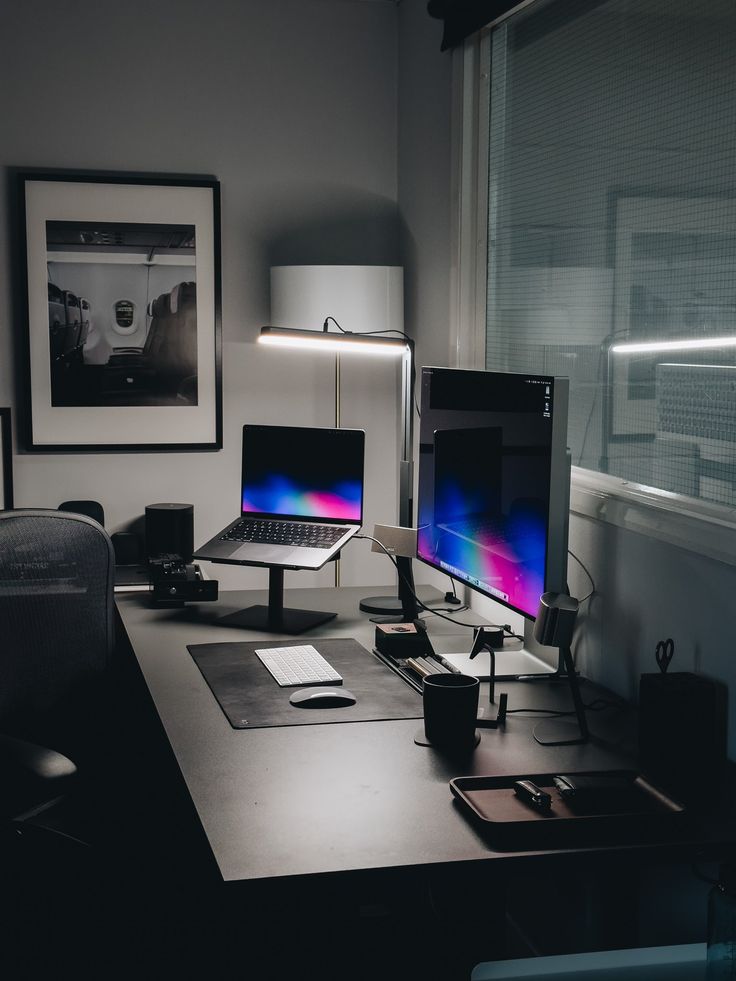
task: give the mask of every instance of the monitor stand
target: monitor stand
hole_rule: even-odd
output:
[[[390,623],[406,623],[413,622],[419,615],[411,560],[409,557],[396,555],[395,560],[398,575],[397,596],[377,596],[364,598],[359,601],[359,609],[363,612],[391,615],[378,617],[373,622]]]
[[[268,605],[255,605],[220,618],[216,622],[221,625],[239,627],[276,633],[299,634],[326,622],[336,617],[337,613],[289,608],[283,608],[284,567],[269,566],[269,588]]]
[[[523,645],[513,637],[506,640],[503,648],[495,647],[495,676],[497,680],[512,680],[522,678],[526,680],[538,679],[548,679],[563,674],[562,655],[560,655],[557,664],[551,664],[541,656],[543,650],[548,656],[550,649],[541,647],[533,637],[533,621],[525,621]],[[447,653],[443,656],[464,674],[471,675],[487,681],[491,675],[491,658],[488,650],[483,650],[471,661],[469,653]]]

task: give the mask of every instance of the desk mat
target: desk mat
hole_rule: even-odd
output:
[[[297,688],[280,688],[254,653],[256,649],[293,646],[295,641],[275,642],[268,640],[191,645],[187,648],[233,728],[257,728],[262,727],[423,718],[422,697],[389,668],[352,638],[309,641],[343,677],[343,685],[357,697],[354,705],[333,708],[303,709],[290,704],[289,697]]]

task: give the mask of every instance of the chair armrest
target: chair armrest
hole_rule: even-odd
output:
[[[69,758],[51,749],[0,733],[0,816],[6,818],[19,816],[32,809],[36,809],[52,802],[65,794],[76,778],[78,768]]]

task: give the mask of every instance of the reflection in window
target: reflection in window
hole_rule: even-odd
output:
[[[714,0],[707,3],[607,0],[571,6],[566,0],[538,0],[492,31],[490,49],[489,246],[486,367],[567,375],[571,381],[569,440],[574,464],[663,489],[728,505],[736,505],[736,141],[732,116],[736,97],[736,3]]]

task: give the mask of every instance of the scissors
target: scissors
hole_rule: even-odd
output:
[[[666,673],[674,654],[674,641],[669,637],[668,639],[657,643],[655,656],[658,665],[662,673]]]

